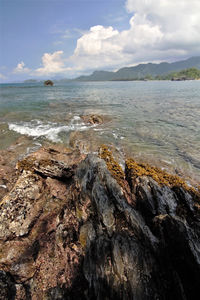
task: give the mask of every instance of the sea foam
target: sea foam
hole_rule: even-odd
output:
[[[9,130],[12,130],[18,133],[23,135],[27,135],[35,138],[44,137],[51,141],[56,142],[61,142],[61,137],[60,139],[59,134],[62,132],[68,132],[76,130],[79,131],[87,130],[87,129],[92,126],[87,126],[82,122],[81,121],[80,117],[76,116],[75,115],[69,124],[70,125],[64,125],[56,123],[51,122],[47,122],[45,123],[39,120],[33,120],[29,122],[25,122],[11,123],[8,124],[9,128]]]

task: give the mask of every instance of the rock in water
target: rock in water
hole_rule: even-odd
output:
[[[19,162],[17,166],[18,178],[12,190],[5,195],[0,204],[0,299],[89,299],[134,299],[139,300],[150,299],[197,299],[200,292],[200,202],[198,193],[184,185],[182,181],[178,183],[173,178],[153,169],[138,165],[132,161],[126,161],[125,174],[105,148],[99,152],[101,157],[91,154],[84,156],[77,151],[55,147],[47,149],[43,148]]]
[[[103,116],[98,115],[94,114],[90,115],[85,115],[81,116],[82,120],[86,123],[88,123],[92,125],[98,125],[103,123]]]
[[[53,84],[53,81],[49,80],[45,80],[47,81],[44,81],[44,85],[47,86],[53,86],[54,82]]]

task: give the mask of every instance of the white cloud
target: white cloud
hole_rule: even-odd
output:
[[[89,32],[85,33],[78,39],[76,48],[71,58],[77,69],[89,69],[102,68],[108,66],[121,66],[124,64],[133,64],[141,62],[153,61],[170,60],[185,58],[189,56],[199,55],[200,51],[200,0],[134,0],[126,0],[126,10],[134,15],[130,18],[130,25],[128,29],[120,32],[112,27],[105,27],[100,25],[91,27]]]
[[[60,35],[60,40],[55,41],[53,45],[60,45],[67,39],[78,36],[76,47],[72,56],[68,58],[64,57],[64,52],[60,50],[53,53],[45,53],[42,57],[42,65],[34,71],[26,68],[23,61],[16,66],[14,73],[23,73],[30,72],[29,75],[40,76],[49,76],[58,74],[62,74],[67,77],[91,70],[107,68],[114,69],[127,65],[134,65],[138,63],[151,61],[157,62],[165,60],[173,60],[183,59],[190,56],[200,55],[200,0],[128,0],[125,2],[127,11],[133,15],[130,18],[128,30],[119,31],[111,26],[105,27],[101,25],[92,26],[87,32],[77,29],[55,32]]]
[[[62,56],[63,55],[63,51],[57,51],[53,53],[45,53],[42,57],[42,67],[41,67],[37,69],[33,72],[33,75],[42,76],[52,75],[62,73],[72,69],[70,68],[65,66],[66,64],[65,58],[64,60]]]
[[[110,42],[114,36],[118,35],[120,33],[116,30],[113,30],[112,26],[106,28],[102,26],[98,25],[99,26],[95,26],[91,27],[89,32],[85,34],[80,38],[79,38],[77,42],[77,46],[75,50],[75,56],[82,55],[93,55],[106,54],[110,55],[110,52],[118,51],[122,50],[121,49],[119,45],[114,45],[114,49],[113,46],[111,49],[110,44]]]
[[[126,3],[127,10],[135,14],[135,16],[141,20],[143,17],[145,25],[148,22],[157,26],[158,26],[163,35],[161,41],[156,45],[156,49],[164,52],[165,50],[180,51],[180,53],[185,53],[185,55],[198,55],[200,48],[200,0],[164,0],[160,1],[154,0],[127,0]]]
[[[21,62],[17,64],[17,66],[13,71],[13,73],[26,73],[30,72],[30,69],[25,67],[25,64],[22,60]]]
[[[77,41],[77,45],[73,55],[71,59],[74,63],[77,69],[92,68],[97,68],[103,65],[112,65],[114,57],[121,60],[122,58],[122,49],[121,45],[117,42],[116,37],[118,40],[119,32],[112,27],[104,27],[100,25],[90,27],[90,31],[82,35]]]

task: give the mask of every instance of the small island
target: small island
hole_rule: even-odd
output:
[[[49,80],[45,80],[47,81],[44,81],[44,85],[47,86],[53,86],[54,82],[53,84],[53,81]]]

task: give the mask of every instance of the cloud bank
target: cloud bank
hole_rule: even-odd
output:
[[[134,14],[130,19],[128,29],[120,32],[116,30],[112,27],[96,26],[90,28],[89,32],[78,39],[76,48],[72,57],[77,67],[83,68],[98,68],[104,66],[119,66],[125,64],[135,64],[140,62],[155,61],[180,59],[185,57],[199,55],[200,51],[200,0],[163,0],[159,1],[155,0],[126,0],[126,6],[127,12]]]

